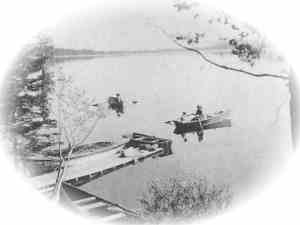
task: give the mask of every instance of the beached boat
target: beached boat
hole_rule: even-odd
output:
[[[171,146],[172,142],[172,141],[168,139],[159,138],[154,136],[151,136],[139,133],[133,133],[132,136],[129,141],[125,144],[123,149],[134,148],[136,148],[143,151],[147,151],[152,152],[157,150],[158,149],[164,149],[164,151],[157,156],[162,157],[167,156],[173,154]]]

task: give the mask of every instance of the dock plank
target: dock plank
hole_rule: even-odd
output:
[[[110,151],[104,152],[99,153],[88,156],[73,159],[66,162],[66,167],[63,179],[63,181],[67,181],[78,178],[91,175],[98,173],[102,171],[113,171],[117,168],[121,168],[135,163],[136,162],[153,156],[161,153],[163,150],[161,147],[156,150],[151,152],[147,151],[141,151],[137,150],[135,155],[121,158],[118,153],[123,147],[123,145]],[[57,170],[53,172],[31,178],[30,180],[33,184],[35,188],[40,189],[44,187],[54,186],[57,174]]]

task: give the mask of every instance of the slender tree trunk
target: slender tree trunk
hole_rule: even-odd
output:
[[[68,147],[68,151],[69,153],[66,159],[62,156],[61,152],[60,151],[61,158],[59,167],[55,184],[54,195],[54,197],[55,201],[59,201],[60,197],[61,188],[63,180],[64,171],[65,171],[66,164],[67,160],[68,162],[69,156],[72,152],[72,147],[69,143]]]
[[[55,185],[54,193],[54,197],[53,197],[55,201],[59,201],[60,197],[60,192],[62,184],[63,178],[63,174],[65,167],[65,160],[63,160],[65,159],[61,160],[58,171]]]
[[[59,166],[56,180],[55,184],[54,195],[55,201],[59,201],[61,184],[62,184],[62,177],[65,164],[65,160],[63,156],[61,142],[62,131],[61,122],[61,110],[60,99],[58,102],[58,127],[59,131],[58,146],[59,152],[60,162]]]

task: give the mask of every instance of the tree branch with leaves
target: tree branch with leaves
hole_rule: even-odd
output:
[[[209,31],[202,30],[190,32],[170,32],[158,24],[150,23],[152,27],[158,30],[166,37],[176,45],[183,49],[197,54],[201,59],[210,64],[221,69],[232,71],[259,78],[267,77],[280,79],[289,81],[289,77],[285,75],[269,73],[258,73],[248,70],[216,62],[216,61],[209,58],[201,46],[206,39],[218,41],[223,41],[232,55],[237,57],[242,62],[246,63],[250,66],[253,67],[260,58],[265,50],[265,38],[256,31],[252,27],[248,26],[243,27],[235,23],[228,15],[223,14],[215,18],[211,18],[206,22],[211,26],[215,25],[213,24],[222,25],[223,30],[226,30],[226,34],[221,34],[215,33],[210,36],[208,34]],[[181,1],[172,6],[177,9],[178,13],[188,13],[195,23],[197,23],[201,13],[194,9],[197,8],[198,4]],[[198,27],[202,27],[200,23]]]
[[[35,171],[30,165],[22,163],[24,158],[33,153],[38,153],[42,151],[46,148],[54,144],[56,138],[56,134],[52,132],[48,132],[49,129],[56,127],[56,121],[50,118],[50,96],[53,90],[53,75],[50,69],[53,57],[53,44],[50,38],[45,36],[41,36],[34,39],[33,43],[26,45],[13,65],[5,82],[2,95],[2,117],[5,129],[5,135],[8,136],[12,144],[13,154],[17,163],[23,167],[32,174],[38,173],[41,171]]]

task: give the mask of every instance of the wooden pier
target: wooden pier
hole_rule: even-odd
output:
[[[66,167],[63,179],[63,181],[75,186],[83,185],[97,178],[125,167],[132,166],[151,158],[164,157],[172,154],[171,146],[172,142],[171,140],[159,138],[152,136],[142,134],[134,133],[129,141],[124,144],[119,145],[106,151],[97,152],[93,154],[80,157],[75,157],[65,163]],[[33,183],[34,187],[44,192],[51,192],[54,188],[58,171],[47,173],[42,175],[30,178],[30,181]]]

